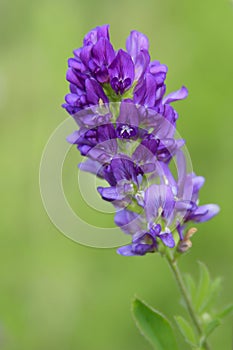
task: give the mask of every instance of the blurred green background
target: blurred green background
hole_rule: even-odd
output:
[[[190,94],[188,99],[175,105],[180,114],[178,130],[186,140],[196,173],[205,176],[207,181],[201,193],[201,203],[216,202],[221,206],[221,214],[212,221],[201,225],[197,234],[194,238],[192,251],[180,262],[182,270],[197,275],[197,260],[205,261],[214,277],[221,275],[223,279],[223,291],[219,300],[221,304],[231,302],[233,293],[232,273],[233,261],[232,247],[233,243],[232,224],[232,178],[233,166],[232,159],[233,143],[232,139],[233,119],[232,87],[233,67],[233,2],[226,0],[198,0],[194,1],[150,0],[139,1],[125,0],[102,0],[18,1],[0,0],[0,10],[1,52],[0,56],[1,170],[1,203],[0,288],[0,348],[4,350],[35,350],[39,349],[74,350],[110,349],[115,350],[145,350],[151,348],[137,331],[130,314],[130,299],[136,294],[170,317],[180,313],[179,293],[165,261],[155,254],[137,258],[126,258],[118,256],[113,248],[108,250],[88,248],[73,242],[61,234],[50,221],[41,202],[38,180],[40,158],[44,147],[52,132],[68,115],[60,107],[68,87],[65,80],[66,62],[73,49],[79,47],[85,33],[95,26],[107,23],[111,24],[111,38],[116,48],[122,47],[130,30],[136,29],[146,34],[150,39],[152,58],[167,64],[169,68],[167,84],[169,92],[185,84]],[[90,218],[89,212],[72,190],[76,184],[78,153],[73,149],[66,160],[64,174],[64,186],[75,210],[88,221],[95,221],[98,226],[112,226],[112,216],[98,216]],[[212,337],[213,349],[232,349],[232,319],[228,319]]]

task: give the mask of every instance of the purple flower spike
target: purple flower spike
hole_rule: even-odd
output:
[[[166,96],[166,79],[168,67],[157,60],[151,61],[149,50],[149,40],[145,35],[135,30],[132,31],[126,41],[126,50],[115,51],[109,37],[109,24],[93,28],[84,38],[83,46],[73,51],[74,56],[68,60],[68,67],[66,78],[69,83],[69,92],[65,97],[65,103],[62,105],[74,119],[78,126],[78,130],[68,137],[67,141],[75,145],[85,160],[79,164],[79,169],[93,174],[109,184],[97,187],[101,198],[111,203],[116,210],[115,223],[123,232],[131,236],[131,243],[118,249],[118,253],[124,256],[143,256],[148,253],[159,252],[162,245],[172,249],[177,246],[173,235],[176,229],[180,241],[177,245],[178,252],[185,251],[192,246],[185,233],[189,222],[199,223],[212,219],[220,210],[216,204],[199,205],[199,192],[206,180],[201,176],[196,176],[194,172],[187,172],[186,158],[182,149],[185,143],[183,139],[177,139],[176,127],[178,114],[171,104],[176,101],[185,99],[188,95],[188,90],[184,86]]]
[[[132,59],[129,54],[123,51],[124,50],[119,50],[116,57],[115,58],[111,64],[109,68],[110,79],[110,83],[112,88],[117,94],[121,94],[121,95],[128,89],[132,86],[134,79],[134,65]]]

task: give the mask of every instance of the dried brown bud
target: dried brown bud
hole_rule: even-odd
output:
[[[197,231],[197,229],[193,227],[194,228],[190,228],[186,233],[183,240],[180,241],[178,245],[177,250],[181,253],[183,253],[187,251],[192,247],[192,243],[190,239]]]
[[[189,250],[192,246],[192,242],[188,239],[187,240],[183,240],[179,242],[177,249],[180,253],[183,253]]]
[[[197,232],[197,228],[193,227],[194,228],[190,228],[187,232],[184,238],[184,240],[188,240]]]

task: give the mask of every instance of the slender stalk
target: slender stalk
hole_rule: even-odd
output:
[[[184,283],[183,278],[176,261],[173,258],[170,253],[170,252],[167,251],[165,255],[165,256],[172,271],[186,304],[189,314],[193,322],[200,337],[200,340],[203,336],[203,332],[201,324],[197,314],[196,313],[194,308],[189,294]],[[209,345],[207,341],[205,340],[202,345],[204,350],[211,350]]]

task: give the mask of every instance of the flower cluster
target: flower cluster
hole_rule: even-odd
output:
[[[126,42],[126,51],[121,49],[116,51],[111,44],[109,36],[109,26],[105,25],[94,29],[85,36],[82,47],[74,51],[74,57],[68,60],[67,80],[70,84],[70,93],[65,96],[66,102],[63,106],[73,117],[79,126],[78,130],[68,137],[69,142],[76,145],[81,154],[86,157],[86,161],[80,164],[81,169],[92,173],[106,181],[108,185],[97,189],[103,199],[112,203],[116,209],[115,222],[124,232],[132,236],[132,244],[119,248],[118,252],[123,255],[144,255],[148,252],[156,252],[161,244],[172,248],[177,246],[184,250],[186,237],[184,233],[188,222],[200,222],[208,220],[218,213],[219,209],[216,204],[198,206],[198,193],[204,182],[204,178],[196,175],[192,172],[188,173],[186,161],[182,148],[184,140],[176,138],[176,122],[178,115],[170,103],[186,98],[188,93],[185,87],[166,96],[166,81],[167,67],[158,61],[150,61],[148,38],[137,31],[132,31]],[[174,160],[177,170],[177,177],[172,172],[170,166]],[[176,240],[176,232],[179,242]]]

